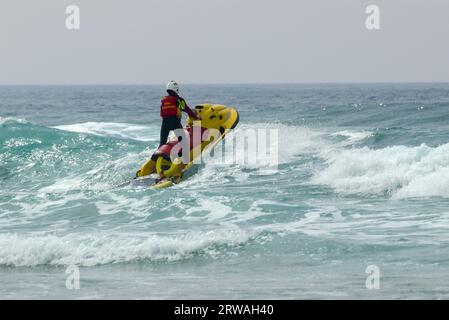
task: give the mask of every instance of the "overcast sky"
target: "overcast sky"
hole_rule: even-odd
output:
[[[449,82],[449,1],[441,0],[191,0],[0,0],[0,84],[160,84],[174,78],[182,83],[277,83],[356,82]],[[81,12],[81,30],[67,31],[65,8],[72,3],[78,5]],[[365,28],[365,9],[370,3],[380,6],[380,30],[370,31]]]

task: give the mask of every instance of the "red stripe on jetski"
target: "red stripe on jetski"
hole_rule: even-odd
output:
[[[171,140],[167,143],[168,144],[163,145],[154,153],[153,157],[161,156],[161,155],[168,160],[169,160],[170,156],[170,153],[173,147],[178,144],[178,140],[179,139],[175,138]],[[190,150],[191,150],[202,142],[201,139],[194,144],[193,133],[193,129],[194,128],[190,127],[186,129],[183,129],[189,134],[190,138]],[[204,132],[209,129],[201,127],[201,137],[202,137],[204,133]]]

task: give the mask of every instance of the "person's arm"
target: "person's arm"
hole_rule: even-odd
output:
[[[180,97],[179,100],[179,106],[181,110],[182,111],[186,112],[189,116],[197,120],[199,120],[200,119],[197,113],[188,106],[184,99]]]

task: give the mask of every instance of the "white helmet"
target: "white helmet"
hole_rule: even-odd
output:
[[[173,80],[169,82],[168,83],[166,87],[166,90],[169,91],[169,90],[174,92],[178,94],[179,94],[179,86],[177,82]]]

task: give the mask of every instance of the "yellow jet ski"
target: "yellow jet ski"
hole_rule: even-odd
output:
[[[182,139],[178,138],[172,139],[166,144],[160,147],[144,165],[136,172],[136,180],[144,180],[153,174],[157,173],[160,178],[155,180],[151,187],[154,188],[164,188],[180,182],[184,173],[192,166],[194,160],[201,156],[204,151],[213,148],[217,143],[221,141],[230,130],[235,128],[239,120],[239,115],[236,109],[222,105],[214,104],[202,104],[195,107],[196,112],[200,117],[202,121],[195,121],[188,117],[185,129],[184,127],[185,136],[189,142],[184,142],[184,149],[189,148],[189,153],[182,152]]]

